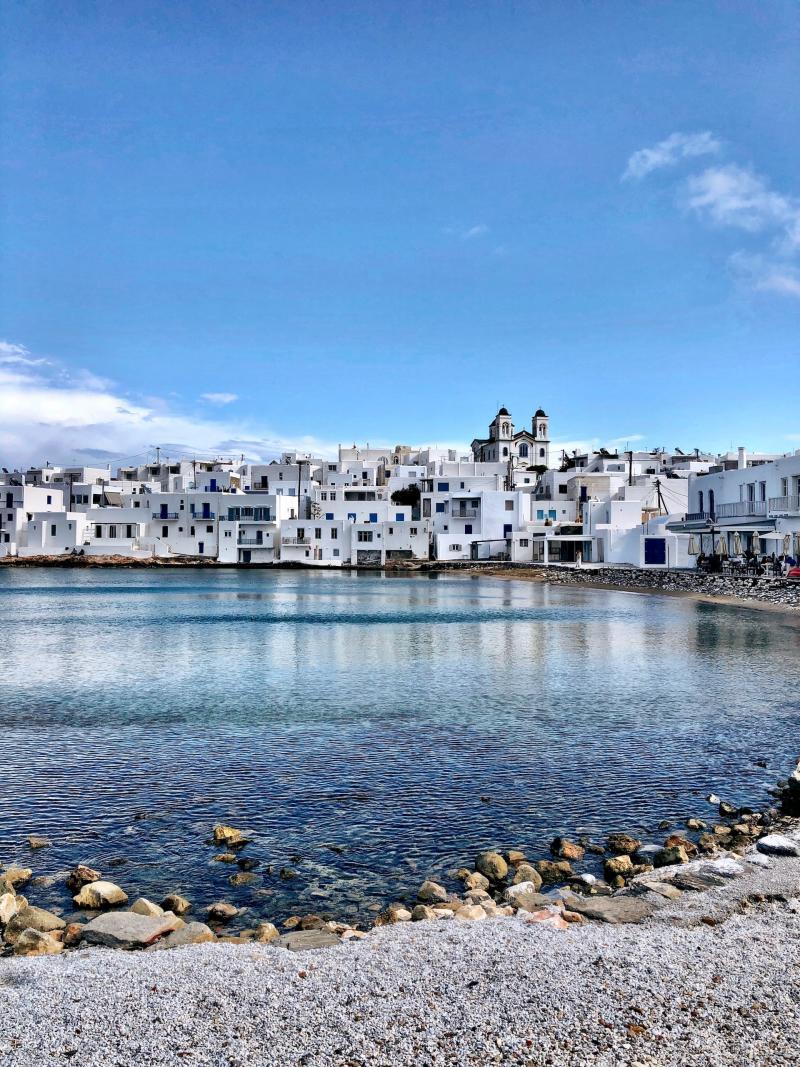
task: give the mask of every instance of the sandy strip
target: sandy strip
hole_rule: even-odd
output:
[[[60,1062],[92,1067],[155,1065],[338,1065],[476,1065],[492,1064],[615,1067],[796,1065],[800,1057],[800,859],[774,857],[719,888],[685,895],[638,926],[585,925],[556,930],[514,919],[410,923],[381,928],[366,939],[315,952],[295,953],[267,946],[207,945],[135,954],[88,948],[62,957],[0,960],[0,1061],[6,1067],[33,1067]]]

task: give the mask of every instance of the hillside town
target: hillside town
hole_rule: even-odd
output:
[[[477,563],[484,561],[584,567],[623,565],[652,569],[685,569],[715,564],[784,568],[800,555],[800,451],[783,455],[738,452],[715,455],[681,449],[565,451],[552,448],[549,417],[541,407],[519,431],[508,409],[502,406],[489,424],[487,436],[474,439],[467,454],[446,448],[340,446],[337,460],[291,451],[266,464],[216,458],[172,459],[156,451],[153,461],[119,468],[46,465],[0,473],[0,556],[23,557],[77,555],[182,561],[204,560],[233,565],[298,565],[324,567],[415,566],[427,561]]]

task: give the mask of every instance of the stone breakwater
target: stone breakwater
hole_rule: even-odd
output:
[[[663,841],[647,843],[625,832],[610,833],[602,842],[553,838],[548,857],[533,858],[516,849],[480,851],[472,864],[450,872],[457,891],[435,880],[422,881],[415,900],[394,901],[373,919],[373,928],[404,923],[468,922],[515,917],[558,930],[590,922],[618,924],[640,923],[669,901],[720,886],[745,872],[740,859],[748,854],[751,865],[763,857],[800,857],[800,843],[794,831],[800,811],[800,762],[790,776],[773,789],[777,804],[764,811],[737,807],[711,794],[706,799],[715,811],[715,818],[688,817],[681,826],[662,823]],[[31,867],[5,866],[0,869],[0,921],[3,954],[19,956],[55,955],[91,946],[131,949],[160,950],[207,942],[271,944],[293,950],[319,948],[366,937],[369,931],[322,914],[291,915],[280,924],[219,899],[199,909],[185,896],[170,892],[159,903],[140,896],[131,903],[129,892],[87,864],[79,864],[63,877],[75,910],[70,916],[38,907],[28,896],[40,882],[52,883],[52,878],[37,880]],[[208,844],[224,850],[213,857],[218,862],[233,863],[249,843],[245,830],[217,823]],[[602,856],[603,877],[579,870],[586,855]],[[27,843],[34,854],[50,845],[49,839],[31,835]],[[237,879],[246,878],[248,862],[239,860]],[[249,924],[234,933],[226,932],[232,920]]]
[[[800,609],[800,581],[787,579],[749,576],[706,575],[691,571],[657,571],[623,567],[605,567],[578,569],[573,567],[517,565],[504,564],[498,567],[487,568],[486,573],[494,577],[500,577],[539,581],[563,585],[574,585],[677,595],[681,594],[724,600],[735,600],[790,609]]]

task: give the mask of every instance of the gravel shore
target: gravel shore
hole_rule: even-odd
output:
[[[313,952],[293,952],[271,946],[216,944],[134,953],[89,948],[60,958],[0,959],[0,1062],[9,1067],[75,1062],[84,1067],[132,1067],[136,1065],[420,1065],[539,1064],[607,1067],[674,1065],[796,1065],[800,1057],[800,858],[758,856],[743,876],[702,893],[685,893],[639,925],[585,924],[559,930],[520,919],[408,923],[378,929],[363,940]]]

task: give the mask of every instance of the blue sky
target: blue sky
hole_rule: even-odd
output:
[[[73,458],[81,448],[129,456],[155,443],[262,455],[289,445],[329,448],[340,442],[456,443],[482,434],[500,402],[522,423],[542,404],[558,441],[777,450],[800,448],[800,20],[796,3],[308,3],[9,3],[2,17],[2,249],[0,259],[0,450],[5,460]]]

